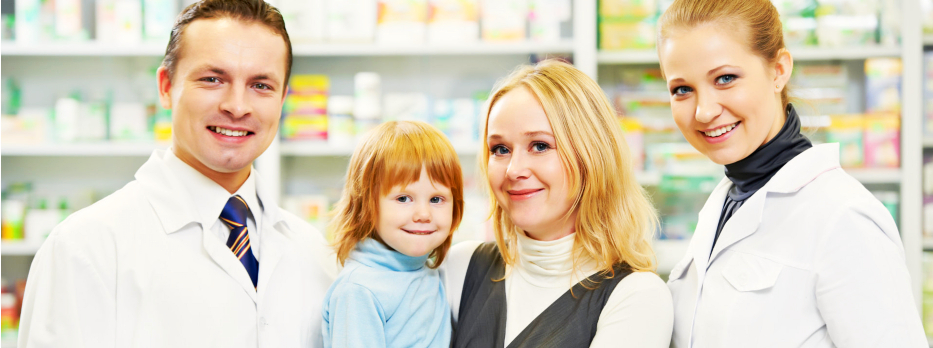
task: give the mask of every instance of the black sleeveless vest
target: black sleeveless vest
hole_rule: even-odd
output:
[[[598,273],[589,277],[587,285],[591,287],[596,283],[595,289],[586,289],[580,281],[548,307],[536,318],[509,344],[507,348],[534,347],[546,348],[550,347],[559,348],[588,347],[596,333],[596,325],[602,310],[612,292],[620,281],[633,272],[626,264],[619,264],[614,268],[615,276],[610,279],[601,279],[603,274]],[[478,247],[471,258],[465,278],[461,299],[457,325],[452,336],[451,347],[504,348],[506,312],[505,280],[493,282],[503,278],[505,271],[505,262],[494,242],[487,242]]]

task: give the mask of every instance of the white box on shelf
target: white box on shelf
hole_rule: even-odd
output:
[[[290,39],[293,44],[312,43],[324,42],[325,38],[325,33],[327,13],[324,0],[278,0],[275,5],[279,9],[283,16]]]
[[[326,36],[328,41],[337,42],[372,42],[375,34],[377,15],[377,4],[376,0],[327,0],[325,5],[327,13],[326,24]]]
[[[168,42],[171,30],[175,22],[175,18],[179,11],[176,7],[177,1],[173,0],[144,0],[144,36],[146,40],[162,43]]]

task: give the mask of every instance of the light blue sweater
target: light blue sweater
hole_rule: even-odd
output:
[[[451,336],[451,315],[445,292],[437,270],[426,267],[427,256],[410,257],[390,249],[371,237],[359,243],[350,254],[344,268],[325,296],[322,310],[324,347],[449,347]]]

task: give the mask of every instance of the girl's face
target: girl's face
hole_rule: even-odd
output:
[[[391,189],[388,194],[381,197],[378,204],[379,216],[376,228],[379,236],[389,247],[407,256],[418,257],[429,254],[446,240],[450,233],[453,216],[453,200],[451,191],[448,187],[432,182],[424,168],[422,168],[419,180],[406,186],[396,186]]]
[[[523,87],[512,90],[501,97],[491,109],[487,126],[487,138],[490,154],[487,171],[491,187],[499,206],[508,214],[514,224],[532,238],[539,240],[555,240],[572,233],[576,217],[576,211],[567,219],[563,219],[572,206],[573,201],[570,194],[567,173],[558,154],[554,135],[542,106],[528,89]]]
[[[778,134],[785,120],[780,94],[790,76],[792,61],[787,51],[782,51],[776,63],[770,63],[750,50],[742,32],[708,22],[692,28],[674,30],[670,38],[663,41],[659,49],[662,70],[667,80],[674,120],[688,142],[715,163],[724,165],[734,163],[745,158]]]

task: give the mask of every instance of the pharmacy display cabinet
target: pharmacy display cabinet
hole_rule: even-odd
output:
[[[428,119],[449,133],[461,158],[468,190],[466,212],[457,240],[491,238],[491,231],[486,222],[488,202],[476,171],[478,119],[486,92],[518,65],[550,57],[565,57],[600,84],[610,99],[635,122],[622,121],[640,160],[638,179],[650,192],[664,219],[656,245],[660,274],[665,275],[685,252],[691,235],[690,224],[708,192],[708,181],[721,179],[721,166],[716,177],[683,175],[683,166],[670,158],[694,158],[681,140],[651,130],[668,126],[652,122],[665,111],[663,99],[654,104],[650,91],[651,69],[657,69],[657,55],[652,47],[611,47],[600,42],[607,30],[626,30],[626,22],[614,28],[601,25],[613,21],[597,1],[545,0],[499,1],[414,1],[431,7],[446,3],[473,4],[438,19],[407,15],[400,9],[384,23],[377,22],[375,0],[343,1],[278,1],[273,1],[290,18],[324,21],[327,25],[289,27],[294,46],[293,87],[332,98],[320,116],[330,117],[323,127],[310,116],[305,123],[285,124],[292,114],[287,104],[280,136],[255,164],[264,177],[277,182],[279,203],[322,228],[326,211],[339,195],[355,135],[367,119],[345,124],[339,116],[353,113],[353,97],[361,97],[374,82],[384,118]],[[63,24],[10,23],[8,1],[4,0],[4,40],[1,45],[4,107],[3,133],[0,145],[0,167],[2,171],[4,239],[0,245],[4,286],[15,293],[43,239],[42,233],[69,212],[89,204],[129,182],[154,149],[168,147],[170,117],[158,107],[154,70],[160,64],[166,40],[146,31],[148,21],[163,24],[166,10],[173,16],[184,3],[173,0],[56,1],[63,6],[73,4],[85,12],[76,16],[62,8],[59,17],[73,19]],[[899,164],[893,167],[855,168],[846,170],[895,208],[919,307],[921,296],[921,258],[925,243],[921,229],[921,172],[923,149],[922,130],[922,46],[919,5],[914,0],[890,0],[900,12],[900,39],[890,43],[829,48],[814,46],[790,48],[798,66],[836,66],[835,78],[845,85],[843,113],[863,113],[866,105],[866,61],[877,58],[900,58]],[[112,28],[95,16],[108,3],[114,16],[125,16],[130,28],[97,40],[93,28]],[[329,19],[319,19],[303,6],[331,6]],[[15,28],[35,37],[34,41],[9,38],[8,31]],[[372,26],[348,31],[345,23],[362,23],[369,20]],[[15,235],[7,229],[14,222],[28,227]],[[814,126],[826,120],[816,111],[810,119]],[[658,10],[670,1],[644,1]],[[503,16],[489,16],[476,9],[494,9]],[[627,89],[631,80],[647,89]],[[416,40],[395,40],[401,36],[424,38]],[[429,23],[411,26],[412,18]],[[16,5],[40,1],[15,0]],[[5,340],[1,347],[16,346]]]

